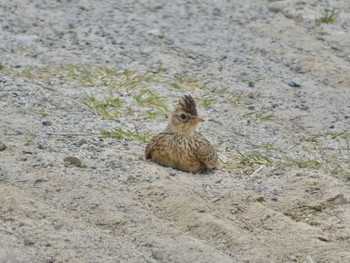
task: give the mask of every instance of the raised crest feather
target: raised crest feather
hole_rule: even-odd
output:
[[[198,116],[197,110],[196,108],[196,104],[193,98],[189,95],[184,95],[179,99],[178,104],[176,108],[180,110],[182,110],[188,113],[193,116]]]

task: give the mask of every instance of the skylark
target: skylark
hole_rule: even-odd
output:
[[[198,116],[196,104],[192,97],[189,95],[184,95],[179,100],[174,110],[170,116],[168,125],[165,130],[152,138],[148,143],[145,150],[145,157],[159,164],[187,172],[202,173],[210,169],[215,169],[219,168],[218,156],[212,144],[200,133],[195,130],[199,122],[203,122],[204,120]]]

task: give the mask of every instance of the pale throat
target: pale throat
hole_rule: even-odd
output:
[[[195,134],[195,130],[197,126],[198,125],[175,125],[171,123],[168,124],[168,130],[169,128],[172,132],[186,136],[193,136]]]

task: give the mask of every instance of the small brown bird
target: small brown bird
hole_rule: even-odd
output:
[[[185,95],[180,98],[176,107],[170,116],[169,123],[165,130],[152,138],[148,143],[145,150],[145,157],[159,164],[188,172],[200,173],[204,172],[208,169],[214,169],[219,168],[218,156],[212,144],[200,133],[195,130],[195,129],[199,122],[203,122],[204,120],[198,117],[195,100],[189,95]]]

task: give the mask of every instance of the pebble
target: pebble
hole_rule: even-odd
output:
[[[40,148],[42,150],[47,148],[42,144],[38,144],[37,146],[39,150]]]
[[[0,182],[3,181],[5,181],[7,178],[7,173],[4,172],[6,171],[2,171],[0,167]]]
[[[82,164],[81,160],[77,157],[71,156],[64,158],[64,162],[66,163],[70,163],[69,164],[77,166],[81,166]]]
[[[288,84],[289,86],[294,87],[301,87],[301,83],[300,80],[294,79],[293,79],[289,81]]]
[[[308,177],[311,178],[316,178],[314,179],[320,178],[320,175],[316,174],[309,174]]]
[[[24,239],[23,243],[24,241],[24,245],[28,246],[32,246],[36,243],[32,240],[27,238],[25,239]]]
[[[52,122],[50,121],[44,121],[43,120],[42,125],[47,126],[51,126],[52,124]]]
[[[6,149],[6,145],[4,143],[0,142],[0,151],[4,151]]]
[[[176,172],[172,171],[170,171],[169,174],[171,176],[176,176]]]
[[[251,81],[249,81],[248,86],[251,87],[255,87],[255,83]]]
[[[157,260],[164,260],[164,252],[160,250],[152,250],[152,257]]]
[[[74,143],[75,146],[79,147],[85,144],[87,144],[87,140],[83,138]]]
[[[269,176],[274,175],[276,176],[280,176],[285,174],[285,171],[286,170],[277,168],[271,171],[271,172],[266,175]]]
[[[215,181],[216,185],[217,184],[221,183],[223,179],[221,178]]]
[[[271,196],[271,200],[276,201],[278,200],[278,196],[274,194],[272,195]]]
[[[136,177],[132,175],[128,175],[127,177],[127,181],[130,182],[132,182],[136,180]]]
[[[222,14],[222,10],[216,7],[215,7],[212,12],[213,16],[221,16]]]
[[[91,151],[101,151],[94,145],[88,145],[88,150]]]
[[[301,110],[306,111],[309,109],[309,106],[305,105],[301,105],[300,108]]]

